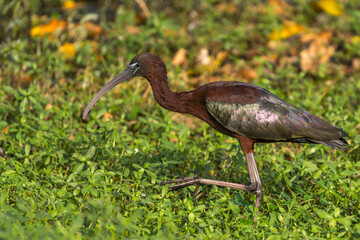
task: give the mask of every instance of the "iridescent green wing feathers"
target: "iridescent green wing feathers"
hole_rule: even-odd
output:
[[[283,109],[275,105],[271,104],[256,103],[248,104],[232,103],[232,104],[207,100],[206,105],[209,112],[214,118],[226,128],[240,135],[256,139],[283,140],[291,138],[292,132],[286,127],[284,125],[281,120],[283,114],[285,113]],[[264,108],[264,105],[268,105],[271,109]]]
[[[312,114],[301,109],[295,107],[286,102],[264,89],[250,85],[245,86],[248,87],[254,87],[254,96],[249,96],[252,101],[245,102],[243,97],[236,98],[233,95],[231,101],[227,98],[222,99],[221,96],[217,96],[216,99],[210,97],[206,98],[206,106],[209,113],[220,123],[226,128],[240,135],[256,139],[267,140],[272,140],[279,141],[293,139],[304,139],[300,141],[317,142],[328,146],[334,143],[326,143],[326,141],[336,140],[347,134],[342,129],[332,125]],[[231,86],[233,92],[237,86]],[[342,147],[332,146],[331,147],[340,148]],[[239,87],[245,87],[240,85]]]

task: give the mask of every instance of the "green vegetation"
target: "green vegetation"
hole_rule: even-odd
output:
[[[197,1],[151,1],[142,6],[143,1],[101,1],[103,5],[93,5],[93,1],[78,3],[58,1],[0,0],[0,116],[0,159],[0,239],[242,239],[360,239],[360,135],[360,9],[360,4],[355,1],[340,1],[324,6],[308,1],[296,0],[289,3],[282,1]],[[153,185],[162,181],[187,176],[197,176],[241,183],[248,182],[247,166],[237,142],[219,133],[192,117],[170,112],[161,108],[155,101],[145,79],[135,79],[115,88],[96,104],[86,123],[81,118],[82,112],[94,94],[108,81],[123,69],[136,54],[147,51],[157,53],[167,64],[171,89],[182,92],[215,80],[247,81],[271,91],[294,105],[305,109],[344,129],[349,135],[350,146],[346,152],[337,151],[320,145],[298,144],[257,144],[255,156],[264,187],[264,197],[258,216],[254,210],[255,194],[216,187],[201,187],[201,195],[193,199],[194,186],[173,192],[166,187]]]

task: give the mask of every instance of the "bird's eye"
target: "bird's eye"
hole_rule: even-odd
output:
[[[134,64],[130,64],[130,68],[131,67],[133,71],[132,75],[135,76],[136,72],[140,69],[140,64],[136,63],[132,63]]]
[[[140,67],[140,64],[137,63],[134,63],[130,64],[130,66],[131,68],[135,68],[136,69]]]

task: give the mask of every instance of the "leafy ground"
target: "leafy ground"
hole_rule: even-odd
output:
[[[238,238],[255,239],[360,239],[359,207],[360,133],[360,4],[355,1],[280,1],[169,1],[99,1],[79,2],[14,0],[0,2],[1,19],[0,28],[0,185],[0,239],[118,239],[123,238],[234,239]],[[343,128],[350,135],[348,151],[342,152],[318,145],[274,144],[256,144],[256,157],[264,188],[264,197],[258,216],[254,211],[255,196],[250,193],[215,187],[202,187],[200,196],[193,200],[193,187],[171,192],[155,183],[184,176],[196,176],[242,183],[249,181],[244,158],[235,141],[211,129],[205,124],[191,117],[169,112],[156,105],[150,88],[145,79],[136,79],[117,87],[98,102],[86,122],[81,119],[82,111],[92,97],[103,85],[124,68],[135,55],[145,51],[157,53],[167,64],[171,88],[179,92],[216,80],[233,80],[250,82],[268,89],[294,105],[306,109]]]

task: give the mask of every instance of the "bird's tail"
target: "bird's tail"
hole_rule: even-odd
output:
[[[345,151],[348,144],[344,138],[341,138],[337,140],[317,140],[311,139],[311,141],[327,146],[335,149]]]

